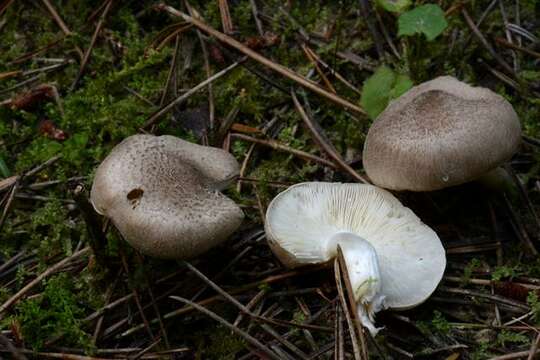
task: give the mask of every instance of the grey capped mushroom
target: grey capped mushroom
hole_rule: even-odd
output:
[[[336,257],[338,244],[342,249],[361,322],[375,335],[379,329],[374,326],[375,313],[385,308],[407,309],[418,305],[427,299],[435,289],[442,278],[446,263],[445,251],[436,233],[422,222],[410,209],[404,206],[391,194],[385,190],[371,185],[311,182],[295,185],[282,192],[270,203],[266,215],[265,230],[272,251],[286,266],[293,267],[326,262]]]
[[[379,116],[369,130],[364,147],[363,161],[366,172],[375,185],[395,190],[430,191],[461,184],[478,178],[493,170],[506,161],[516,152],[521,140],[521,128],[519,120],[510,103],[501,96],[485,88],[473,87],[450,76],[443,76],[416,86],[394,101]]]
[[[198,145],[171,136],[135,135],[127,138],[115,147],[97,169],[91,192],[91,202],[98,213],[110,218],[126,240],[134,247],[146,255],[162,258],[182,259],[197,256],[223,241],[237,229],[243,220],[243,212],[233,201],[220,193],[239,173],[238,163],[232,155],[220,149]]]

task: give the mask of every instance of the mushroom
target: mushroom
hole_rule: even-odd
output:
[[[443,76],[414,87],[391,103],[379,116],[369,130],[364,146],[363,162],[366,172],[374,184],[389,189],[397,190],[430,191],[461,184],[473,180],[482,176],[508,160],[516,152],[521,140],[521,127],[517,115],[508,101],[501,96],[485,88],[473,87],[449,76]]]
[[[361,323],[374,335],[379,331],[374,324],[374,313],[386,308],[407,309],[418,305],[429,297],[441,280],[446,264],[445,251],[436,233],[422,222],[410,209],[404,206],[390,193],[373,185],[313,182],[296,184],[282,192],[271,201],[266,214],[265,230],[271,249],[284,265],[292,267],[326,262],[336,257],[338,244],[342,249]]]
[[[191,258],[206,251],[224,240],[238,228],[243,219],[243,212],[234,202],[219,192],[223,189],[238,175],[239,169],[238,163],[232,155],[220,149],[198,145],[171,136],[135,135],[125,139],[115,147],[97,169],[91,192],[91,202],[98,213],[110,218],[125,239],[134,247],[146,255],[162,258],[179,259]]]

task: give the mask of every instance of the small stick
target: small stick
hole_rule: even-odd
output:
[[[249,57],[266,66],[284,76],[296,82],[314,92],[338,104],[358,113],[365,114],[364,110],[356,105],[324,89],[314,82],[305,78],[282,65],[274,62],[256,52],[234,39],[214,29],[203,22],[190,16],[167,5],[162,4],[157,7],[166,11],[175,16],[180,17],[205,32],[232,47]]]
[[[256,2],[256,0],[250,0],[250,3],[257,30],[260,36],[263,37],[264,37],[264,31],[262,27],[262,23],[258,15],[258,10]]]
[[[231,137],[238,139],[247,141],[259,144],[270,147],[276,150],[288,152],[301,158],[309,161],[313,161],[338,170],[338,166],[332,162],[322,158],[300,150],[294,149],[280,143],[280,142],[273,140],[265,140],[252,137],[242,134],[236,133],[232,133]]]
[[[316,142],[322,150],[328,154],[343,170],[349,174],[358,181],[368,184],[369,182],[360,175],[345,162],[342,158],[336,151],[328,142],[325,138],[326,138],[319,125],[312,119],[308,116],[305,110],[302,106],[298,100],[294,90],[291,90],[291,96],[293,100],[295,106],[300,116],[311,133]]]
[[[263,284],[269,284],[277,282],[309,272],[319,270],[325,266],[318,266],[308,268],[302,271],[300,270],[294,270],[284,273],[267,277],[261,280],[250,283],[230,291],[231,294],[237,294],[252,289],[257,288]],[[179,309],[171,311],[163,316],[164,319],[170,319],[190,312],[195,308],[188,306],[186,306]],[[223,299],[222,295],[216,295],[198,302],[199,305],[207,305]],[[144,328],[144,325],[137,325],[123,332],[120,337],[124,337],[130,335]],[[131,298],[131,293],[123,298],[116,301],[115,302],[114,306],[110,306],[106,309],[101,309],[104,311],[118,305],[126,300]],[[123,320],[122,324],[128,321],[127,320]],[[152,324],[156,322],[156,320],[152,320]],[[96,313],[90,316],[95,317]]]
[[[344,77],[328,64],[321,59],[315,51],[310,48],[306,45],[306,48],[313,57],[320,65],[326,69],[341,82],[350,89],[355,92],[361,95],[361,91],[353,85]],[[338,54],[339,56],[339,51]]]
[[[208,78],[174,100],[169,103],[164,107],[160,109],[151,115],[147,120],[141,129],[147,129],[156,123],[160,117],[169,111],[177,105],[181,103],[194,94],[203,88],[208,84],[218,79],[229,72],[236,67],[246,59],[244,58],[235,62],[219,72]]]
[[[0,5],[0,15],[2,15],[6,9],[10,6],[13,1],[14,0],[6,0],[1,4]]]
[[[140,301],[140,298],[138,290],[134,287],[132,287],[131,290],[133,294],[133,299],[134,299],[140,315],[150,338],[154,340],[156,339],[151,329],[150,324],[147,319],[146,315],[144,314],[144,310]],[[127,261],[127,260],[123,251],[120,251],[121,259],[123,266],[127,276],[131,276],[129,274],[129,267]]]
[[[219,9],[221,17],[221,19],[223,30],[224,33],[229,35],[233,33],[233,26],[231,18],[229,9],[228,2],[227,0],[218,0]]]
[[[161,338],[158,338],[158,339],[154,341],[145,348],[143,349],[132,357],[131,356],[127,359],[131,360],[135,360],[139,359],[150,350],[161,342]]]
[[[466,9],[462,9],[462,13],[466,21],[466,22],[480,42],[498,63],[507,71],[511,74],[515,74],[513,68],[505,62],[499,54],[497,54],[493,48],[479,30],[470,17]]]
[[[196,303],[184,298],[176,296],[171,296],[172,299],[179,301],[189,306],[194,308],[210,317],[245,339],[248,342],[263,352],[272,359],[277,360],[282,359],[255,338],[250,335],[227,321],[211,311]]]
[[[99,219],[93,207],[88,200],[85,193],[85,189],[83,184],[77,184],[73,192],[73,197],[83,217],[89,236],[89,244],[99,265],[106,269],[106,249],[105,249],[107,242],[105,235],[102,231],[101,221]]]
[[[92,342],[94,346],[96,344],[98,339],[101,332],[102,327],[104,319],[104,315],[102,315],[98,317],[92,338]],[[119,272],[114,281],[110,284],[105,293],[105,303],[109,303],[111,297],[120,277],[120,272]]]
[[[516,233],[523,243],[524,246],[529,249],[532,255],[537,256],[538,252],[535,246],[529,236],[521,220],[515,212],[506,194],[503,194],[504,202],[510,214],[511,219],[515,229]]]
[[[264,289],[261,289],[246,305],[246,309],[250,310],[261,301],[264,296],[268,292]],[[233,324],[233,325],[238,326],[242,320],[244,316],[244,314],[243,313],[239,313]]]
[[[520,359],[526,356],[530,356],[530,350],[526,350],[528,351],[522,351],[503,355],[495,357],[490,358],[490,360],[505,360]],[[540,350],[536,350],[536,351],[531,359],[534,359],[534,356],[538,354]]]
[[[334,261],[334,271],[336,286],[338,293],[342,310],[345,314],[345,317],[347,322],[352,344],[355,360],[362,360],[362,358],[358,344],[355,328],[349,311],[342,284],[342,277],[338,257]]]
[[[18,189],[20,186],[20,177],[11,187],[10,193],[6,195],[7,197],[7,201],[2,212],[0,219],[0,232],[2,229],[4,224],[14,199],[16,196]]]
[[[11,340],[4,335],[0,333],[0,344],[2,344],[11,354],[15,360],[27,360],[27,357],[22,354],[14,345]]]
[[[381,43],[380,35],[374,22],[371,14],[370,13],[371,9],[370,8],[370,1],[366,0],[360,0],[360,11],[367,25],[369,31],[375,44],[377,54],[380,60],[384,57],[384,50]]]
[[[337,251],[337,256],[341,271],[341,274],[343,278],[347,292],[350,308],[353,315],[352,319],[356,327],[361,348],[363,358],[367,360],[369,359],[369,355],[366,344],[364,336],[364,329],[360,321],[358,311],[356,311],[356,303],[354,297],[354,291],[351,284],[347,267],[343,253],[341,248],[338,244]]]
[[[213,87],[211,81],[207,85],[208,96],[209,116],[209,125],[210,131],[213,131],[215,124],[215,110],[213,98]],[[200,30],[197,29],[197,33],[203,54],[204,66],[207,78],[210,78],[212,75],[209,59],[207,47]],[[194,15],[193,11],[187,0],[185,0],[185,4],[188,11],[191,16],[195,16]]]
[[[166,348],[170,348],[170,344],[168,339],[168,335],[165,327],[163,321],[161,314],[157,305],[157,301],[155,297],[152,289],[152,285],[149,280],[147,273],[143,272],[144,279],[147,285],[147,291],[150,297],[151,304],[156,314],[160,329],[162,338],[163,337]],[[140,268],[144,267],[143,261],[143,257],[137,252],[136,257]],[[158,342],[162,340],[160,336],[156,341]]]
[[[308,59],[310,60],[314,67],[326,86],[328,90],[335,94],[337,93],[335,89],[324,73],[319,66],[317,61],[310,50],[307,46],[306,44],[301,44],[301,47],[305,54]]]
[[[160,107],[162,107],[164,103],[167,96],[171,81],[176,69],[178,52],[179,52],[180,37],[181,36],[177,34],[175,40],[175,45],[173,53],[173,56],[171,60],[171,63],[166,81],[160,101],[159,106]]]
[[[334,360],[344,360],[344,349],[343,328],[343,324],[341,310],[340,306],[336,303],[335,310],[335,337],[334,356]]]
[[[77,258],[85,255],[90,252],[90,247],[86,247],[74,253],[70,256],[65,258],[59,262],[54,265],[50,267],[25,286],[19,291],[6,301],[0,306],[0,314],[1,314],[11,307],[14,304],[31,289],[40,283],[42,280],[58,271],[67,264]]]
[[[63,20],[57,12],[53,5],[48,1],[50,0],[41,0],[55,21],[61,29],[63,33],[67,36],[71,35],[72,33]],[[80,58],[83,59],[84,55],[81,49],[77,46],[76,45],[75,49]]]
[[[112,4],[113,0],[107,0],[108,2],[99,19],[94,32],[89,46],[85,53],[80,66],[79,71],[74,81],[71,86],[70,90],[72,91],[76,89],[77,85],[83,74],[87,64],[89,60],[93,49],[97,40],[98,35],[104,25],[105,19],[107,15]]]
[[[519,46],[509,42],[502,38],[498,37],[494,40],[498,43],[508,48],[520,51],[537,58],[540,59],[540,53],[529,49],[524,47]]]
[[[252,143],[245,156],[240,168],[238,180],[237,185],[237,192],[240,193],[242,188],[242,182],[245,178],[244,179],[245,172],[247,168],[248,163],[255,148],[256,144]]]
[[[244,313],[257,320],[269,323],[276,323],[271,320],[257,315],[253,313],[241,303],[213,282],[192,265],[185,261],[182,262],[201,279],[211,287],[222,296],[234,305]],[[259,323],[260,327],[289,349],[299,357],[306,360],[308,359],[307,355],[290,342],[283,338],[272,328],[268,325]]]
[[[532,343],[527,359],[528,360],[533,360],[538,350],[538,348],[540,341],[540,332]]]
[[[464,289],[457,288],[439,287],[438,291],[447,293],[464,295],[474,297],[485,298],[498,303],[507,305],[512,306],[524,311],[530,311],[530,307],[524,304],[504,297],[499,295],[495,295],[487,294],[482,292]]]

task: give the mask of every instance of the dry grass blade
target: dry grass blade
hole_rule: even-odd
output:
[[[354,178],[358,181],[365,183],[370,183],[360,175],[345,162],[342,158],[336,151],[333,146],[329,144],[324,134],[321,134],[320,126],[312,119],[308,116],[305,110],[302,106],[298,100],[294,90],[292,90],[291,95],[296,109],[307,127],[310,131],[316,142],[321,148],[325,152],[346,172],[350,174]]]
[[[157,7],[168,12],[171,14],[182,18],[208,34],[214,37],[239,51],[245,55],[253,59],[284,76],[296,82],[302,86],[348,109],[358,113],[365,114],[364,110],[349,101],[338,96],[322,88],[316,83],[305,78],[282,65],[274,62],[247,47],[233,38],[214,29],[205,23],[169,6],[162,4]]]
[[[213,312],[196,303],[184,298],[176,296],[171,296],[170,298],[181,302],[191,307],[192,307],[210,317],[245,339],[249,343],[254,346],[258,349],[263,352],[272,359],[278,360],[282,359],[255,338],[227,321]]]

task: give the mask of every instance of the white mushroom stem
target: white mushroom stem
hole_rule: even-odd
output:
[[[338,232],[329,239],[326,245],[326,251],[330,258],[337,256],[337,246],[339,245],[342,250],[350,281],[360,320],[374,337],[381,328],[376,328],[374,324],[375,313],[385,308],[385,297],[381,291],[382,286],[378,260],[375,248],[367,241],[358,235],[348,232]]]

